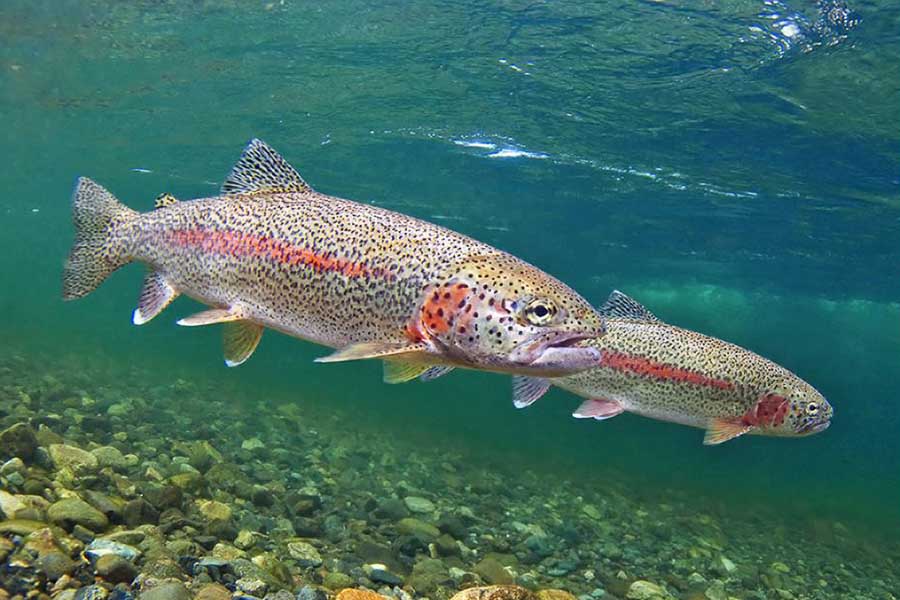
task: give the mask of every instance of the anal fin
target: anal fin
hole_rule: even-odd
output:
[[[605,420],[616,416],[624,412],[624,408],[617,402],[605,399],[588,399],[581,404],[573,413],[573,417],[578,418],[592,418],[598,420]]]
[[[368,342],[361,342],[346,346],[327,356],[316,358],[315,362],[323,363],[340,362],[365,359],[393,357],[409,359],[418,359],[425,364],[431,356],[428,350],[428,346],[422,342],[410,343]],[[434,364],[429,362],[428,367]],[[413,360],[407,362],[419,362]]]
[[[149,271],[145,277],[139,297],[138,307],[133,312],[132,320],[135,325],[143,325],[155,317],[171,303],[179,294],[166,280],[161,274],[155,271]]]
[[[539,399],[548,391],[551,386],[551,382],[547,379],[523,376],[513,376],[512,380],[513,396],[513,403],[515,407],[521,409],[529,406]]]
[[[724,419],[713,419],[709,422],[703,441],[704,445],[717,445],[743,435],[752,429],[752,426],[746,425],[739,421],[735,421]]]
[[[238,320],[225,323],[223,329],[223,342],[225,362],[227,366],[234,367],[244,363],[252,354],[258,345],[265,327],[248,320]]]

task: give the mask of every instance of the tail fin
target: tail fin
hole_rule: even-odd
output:
[[[63,299],[68,300],[81,297],[93,291],[110,273],[131,261],[126,248],[123,226],[137,218],[138,213],[121,204],[111,193],[90,179],[82,177],[78,179],[72,198],[73,221],[75,226],[75,241],[64,268],[63,279]]]

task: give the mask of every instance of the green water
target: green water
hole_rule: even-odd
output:
[[[737,527],[783,528],[797,532],[799,554],[818,550],[800,534],[819,522],[842,522],[879,554],[897,556],[900,507],[900,8],[885,0],[854,4],[863,21],[854,28],[814,28],[818,8],[811,2],[421,2],[7,2],[0,5],[0,114],[3,124],[0,325],[4,351],[56,369],[102,364],[111,381],[141,376],[161,385],[178,378],[220,386],[251,423],[267,420],[265,399],[296,403],[355,431],[432,451],[453,447],[472,463],[514,480],[516,472],[552,473],[595,491],[622,489],[640,499],[689,498]],[[143,271],[126,267],[85,300],[64,305],[60,299],[61,266],[73,236],[67,200],[76,175],[91,176],[135,209],[148,210],[161,191],[186,199],[214,194],[245,142],[258,136],[277,148],[318,191],[384,206],[445,225],[520,256],[562,279],[598,305],[616,287],[639,299],[664,320],[738,343],[784,365],[817,387],[836,409],[831,429],[807,439],[742,438],[715,449],[701,446],[701,431],[626,415],[601,423],[576,421],[568,416],[579,400],[558,390],[524,412],[512,408],[507,377],[456,372],[431,384],[383,385],[378,364],[313,365],[325,349],[269,333],[249,363],[231,371],[221,363],[218,331],[179,330],[173,322],[196,308],[182,299],[151,324],[137,329],[129,323]],[[204,398],[171,398],[197,408]]]

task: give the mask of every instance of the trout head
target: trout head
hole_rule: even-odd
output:
[[[752,414],[744,417],[753,421],[768,435],[791,437],[807,436],[823,431],[829,427],[833,412],[832,406],[815,388],[799,378],[791,377],[789,381],[772,387],[772,391],[763,393]]]
[[[600,336],[605,332],[603,319],[583,298],[562,283],[539,270],[510,256],[500,254],[472,257],[451,269],[435,282],[425,287],[423,300],[408,327],[410,339],[428,342],[435,352],[444,356],[449,362],[473,368],[539,376],[559,376],[595,367],[601,356],[595,348],[575,347],[579,341]]]

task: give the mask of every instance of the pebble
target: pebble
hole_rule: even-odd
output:
[[[35,432],[31,426],[26,423],[16,423],[0,432],[0,459],[5,459],[17,457],[26,462],[31,462],[38,447],[38,443]]]
[[[625,596],[627,600],[665,600],[671,597],[661,586],[651,582],[642,580],[637,580],[630,585]]]
[[[386,565],[378,563],[373,564],[367,564],[363,566],[363,569],[369,579],[374,582],[383,583],[390,585],[403,585],[403,578],[391,572]]]
[[[296,595],[296,600],[327,600],[327,595],[323,590],[307,585],[300,588]],[[349,599],[345,597],[343,600],[355,600],[353,599]]]
[[[327,573],[323,579],[323,584],[327,589],[336,590],[348,587],[354,584],[353,578],[344,573],[333,571],[328,573]]]
[[[528,589],[520,586],[512,585],[496,585],[492,586],[473,587],[457,592],[450,600],[535,600],[535,595]]]
[[[404,504],[411,512],[419,514],[429,514],[435,512],[435,505],[429,500],[423,497],[415,496],[408,496],[404,498]]]
[[[55,581],[64,575],[72,574],[75,569],[75,563],[66,555],[58,551],[51,551],[38,558],[34,564],[36,570],[46,576],[48,580]]]
[[[99,557],[95,564],[95,570],[98,576],[111,583],[131,583],[137,575],[137,570],[133,564],[119,555],[110,553]]]
[[[0,476],[8,476],[14,474],[19,474],[27,469],[23,460],[17,456],[10,459],[0,466]]]
[[[99,462],[96,456],[86,451],[76,447],[64,444],[51,444],[48,449],[50,457],[57,469],[69,468],[76,474],[93,472],[99,468]]]
[[[473,566],[473,571],[482,577],[487,583],[494,584],[513,584],[513,577],[497,559],[489,556],[485,558]]]
[[[323,561],[321,556],[316,548],[310,544],[301,540],[295,540],[287,543],[288,554],[302,567],[317,567],[322,565]]]
[[[241,447],[243,450],[252,451],[260,450],[265,448],[265,444],[257,438],[248,438],[242,442]]]
[[[128,463],[121,451],[114,447],[110,446],[101,446],[90,451],[97,459],[100,468],[104,468],[108,467],[118,471],[125,471],[128,467]]]
[[[436,540],[440,535],[440,531],[435,526],[412,517],[408,517],[400,520],[397,524],[397,529],[402,533],[414,536],[426,543]]]
[[[90,585],[81,588],[76,591],[74,598],[74,600],[106,600],[109,595],[109,591],[101,585]],[[180,600],[187,600],[185,599],[177,599]]]
[[[231,592],[227,588],[220,584],[216,583],[210,583],[202,586],[196,593],[194,600],[231,600],[232,596]]]
[[[79,498],[72,497],[60,500],[50,505],[47,514],[50,521],[70,530],[77,524],[87,528],[94,532],[99,532],[105,530],[109,524],[107,517],[90,505]]]
[[[138,598],[140,600],[192,600],[191,595],[184,585],[178,582],[164,582],[146,591],[142,591]]]

